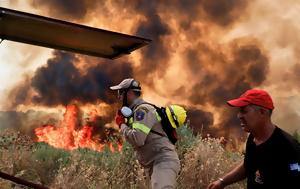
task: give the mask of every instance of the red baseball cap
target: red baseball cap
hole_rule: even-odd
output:
[[[250,89],[252,90],[247,90],[244,94],[239,97],[239,98],[227,101],[227,102],[230,106],[239,107],[248,106],[246,105],[252,104],[256,105],[269,109],[273,110],[274,108],[273,102],[271,97],[266,91],[262,90],[254,89]]]

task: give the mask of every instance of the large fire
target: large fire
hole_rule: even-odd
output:
[[[68,150],[72,150],[80,148],[86,148],[91,149],[97,151],[103,151],[106,146],[113,152],[116,151],[120,151],[123,146],[119,143],[115,145],[111,142],[101,142],[98,140],[92,138],[93,130],[94,128],[87,124],[83,126],[79,127],[78,124],[79,108],[75,105],[67,105],[63,120],[58,127],[49,124],[35,129],[35,132],[38,142],[43,142],[47,143],[52,146]],[[95,121],[95,112],[91,112],[91,121]]]

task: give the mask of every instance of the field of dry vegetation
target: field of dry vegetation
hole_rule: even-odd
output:
[[[69,151],[54,148],[44,143],[35,143],[27,136],[13,130],[6,129],[0,132],[0,171],[37,183],[42,184],[50,188],[74,189],[125,188],[146,188],[146,184],[143,170],[139,165],[135,158],[132,147],[125,143],[121,152],[111,152],[108,148],[102,152],[95,152],[90,150],[84,149]],[[178,183],[178,188],[191,189],[200,189],[204,188],[213,180],[222,175],[236,165],[243,158],[241,154],[227,151],[223,148],[218,139],[203,139],[199,136],[193,136],[190,129],[183,127],[179,132],[181,138],[177,145],[178,152],[181,160],[182,169],[177,179]],[[0,178],[0,189],[21,188],[26,188]],[[243,182],[227,187],[234,189],[245,188],[245,182]]]

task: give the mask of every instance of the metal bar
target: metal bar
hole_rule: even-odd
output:
[[[4,179],[9,180],[18,184],[19,184],[30,187],[36,189],[50,189],[42,185],[32,183],[32,182],[27,181],[20,178],[15,177],[11,175],[1,172],[0,173],[0,177]]]

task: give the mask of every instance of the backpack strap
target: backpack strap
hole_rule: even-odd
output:
[[[155,109],[160,108],[155,105],[147,102],[143,102],[141,103],[136,105],[132,108],[133,110],[137,108],[137,107],[141,105],[146,104],[153,106]]]
[[[143,104],[147,104],[153,106],[157,112],[157,109],[160,108],[155,105],[147,102],[142,102],[144,103],[141,103],[137,105],[134,107],[132,108],[134,109]],[[164,137],[168,137],[168,136],[158,132],[152,129],[151,128],[150,132],[158,135]]]
[[[167,136],[162,134],[158,132],[153,130],[152,128],[150,131],[150,132],[158,135],[163,137],[167,137]]]
[[[178,138],[177,134],[176,129],[174,129],[170,124],[168,120],[167,122],[169,123],[166,123],[167,118],[167,114],[166,116],[165,113],[166,109],[164,108],[160,108],[155,105],[154,105],[150,103],[145,102],[144,104],[148,104],[154,107],[161,118],[161,125],[163,130],[171,142],[172,143],[175,145],[176,141],[177,143]],[[164,125],[165,122],[165,127]]]

